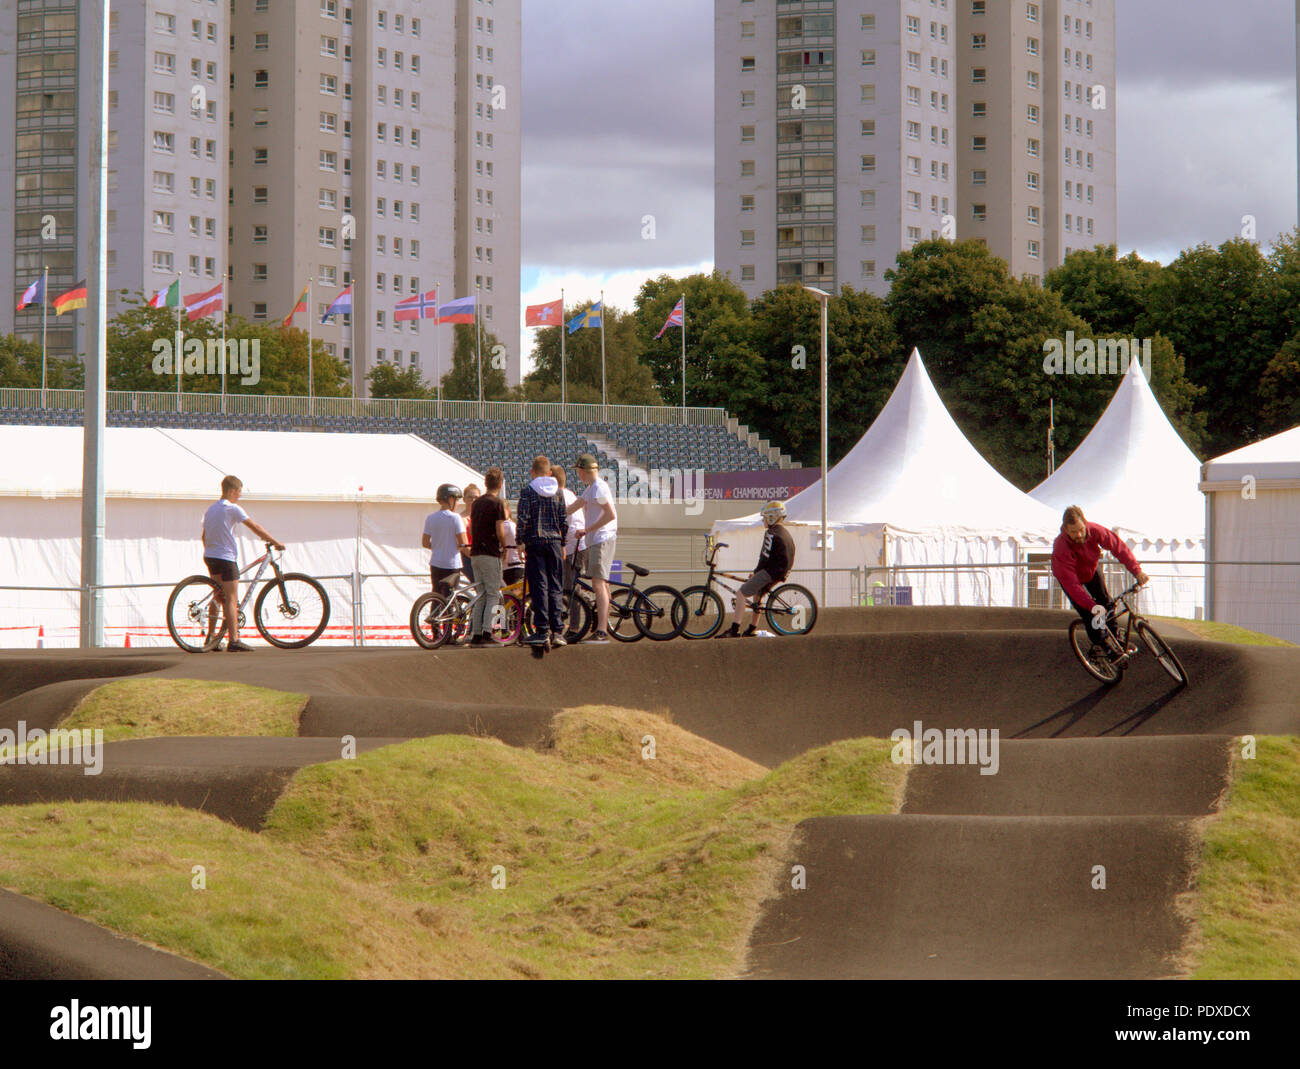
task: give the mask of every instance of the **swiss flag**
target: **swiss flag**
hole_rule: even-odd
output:
[[[525,326],[557,326],[561,324],[563,317],[562,300],[558,299],[548,303],[530,306],[526,306],[526,313]]]

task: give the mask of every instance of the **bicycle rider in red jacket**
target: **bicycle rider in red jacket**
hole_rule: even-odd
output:
[[[1102,605],[1108,612],[1114,607],[1097,566],[1103,548],[1113,554],[1144,587],[1150,581],[1129,549],[1114,531],[1086,520],[1080,506],[1072,505],[1065,510],[1060,533],[1053,544],[1052,559],[1052,572],[1086,625],[1094,646],[1107,647],[1104,634],[1097,625],[1099,614],[1094,615],[1095,606]],[[1111,621],[1108,626],[1112,635],[1117,637],[1114,625]]]

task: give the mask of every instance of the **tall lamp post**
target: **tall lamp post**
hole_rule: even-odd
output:
[[[821,289],[805,285],[804,289],[814,295],[820,303],[820,455],[821,471],[820,475],[821,495],[821,607],[827,607],[828,529],[827,486],[828,458],[828,304],[831,294]]]

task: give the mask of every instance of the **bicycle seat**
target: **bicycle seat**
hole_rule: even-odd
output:
[[[650,574],[648,569],[629,562],[624,562],[624,566],[639,577],[644,577]]]

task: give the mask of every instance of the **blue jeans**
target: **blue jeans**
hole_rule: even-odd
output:
[[[526,544],[525,570],[527,591],[531,595],[534,633],[538,639],[561,634],[564,628],[562,616],[564,565],[562,542],[558,539],[530,541]]]

